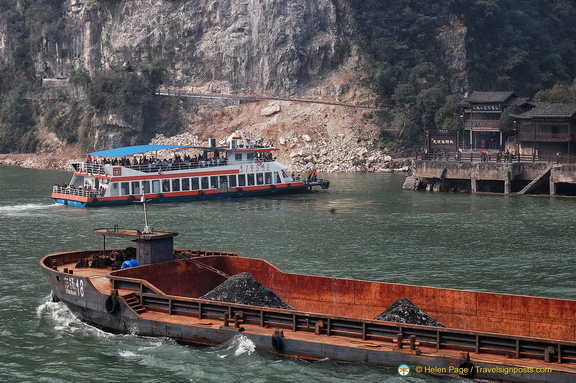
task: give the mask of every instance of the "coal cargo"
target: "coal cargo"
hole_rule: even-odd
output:
[[[375,320],[422,325],[441,327],[445,327],[445,326],[419,308],[406,298],[403,297],[397,300],[393,303],[383,312],[374,318]]]
[[[250,273],[245,272],[234,275],[200,298],[205,299],[233,303],[264,307],[285,309],[294,310],[288,305],[280,298],[276,294],[260,283]]]

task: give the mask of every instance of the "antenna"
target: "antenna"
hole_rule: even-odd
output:
[[[144,216],[145,224],[143,232],[143,234],[152,234],[153,232],[152,228],[150,227],[148,223],[146,199],[144,192],[139,202],[143,203],[144,211]]]

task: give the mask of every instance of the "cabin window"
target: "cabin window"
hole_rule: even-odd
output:
[[[235,160],[238,161],[242,161],[242,153],[235,153]]]
[[[250,186],[255,185],[255,178],[254,174],[250,173],[252,174],[247,174],[248,185]]]
[[[118,196],[119,194],[119,186],[117,182],[113,182],[110,186],[110,195],[113,196]]]
[[[211,181],[211,186],[213,189],[217,189],[219,186],[219,177],[217,176],[212,176],[210,177]]]
[[[253,153],[247,153],[247,160],[249,161],[253,161],[255,157],[255,153],[251,152]]]
[[[228,181],[230,187],[235,187],[237,186],[237,182],[236,175],[231,175],[227,178],[229,179],[229,183]]]
[[[256,173],[256,180],[258,185],[262,185],[264,184],[264,180],[263,173]]]
[[[239,174],[238,177],[238,186],[246,186],[246,175],[244,174]]]
[[[150,181],[142,181],[142,185],[143,193],[148,194],[151,192],[150,187]]]
[[[130,193],[130,183],[128,182],[122,182],[121,185],[121,195],[129,195]]]
[[[141,194],[140,189],[140,182],[138,181],[133,181],[132,184],[132,194]]]
[[[181,183],[182,191],[186,191],[190,190],[190,179],[188,178],[183,178],[181,181]]]
[[[153,180],[152,183],[152,193],[160,193],[160,181],[158,180]]]
[[[265,174],[264,172],[265,182],[267,184],[272,184],[272,173],[270,172],[266,172]]]
[[[282,181],[278,172],[274,172],[274,178],[276,179],[275,183],[277,184],[282,183]]]
[[[172,182],[172,191],[180,191],[180,179],[173,179]]]
[[[207,177],[202,177],[201,180],[201,188],[204,189],[209,189],[209,178]]]
[[[199,178],[195,177],[193,178],[191,178],[192,188],[192,190],[199,190]]]
[[[164,180],[162,180],[162,191],[165,192],[170,192],[170,180],[166,179]]]

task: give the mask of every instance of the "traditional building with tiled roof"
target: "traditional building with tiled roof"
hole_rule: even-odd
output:
[[[522,155],[532,155],[537,157],[556,154],[567,155],[574,155],[576,151],[575,140],[576,142],[576,104],[570,103],[530,102],[534,108],[518,115],[511,115],[515,120],[515,127],[517,130],[517,140],[519,144],[519,150]]]
[[[460,105],[463,110],[461,117],[464,124],[464,132],[463,143],[465,148],[472,149],[485,149],[502,150],[505,144],[504,140],[505,138],[499,127],[499,121],[504,110],[511,105],[525,105],[528,99],[519,97],[512,91],[504,91],[502,92],[475,92],[464,98]]]

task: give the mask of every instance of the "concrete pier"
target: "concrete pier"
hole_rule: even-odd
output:
[[[510,194],[566,195],[576,196],[576,165],[541,162],[474,162],[415,160],[412,167],[412,177],[405,182],[404,189],[413,190],[425,190],[467,192],[476,193],[483,192]]]

